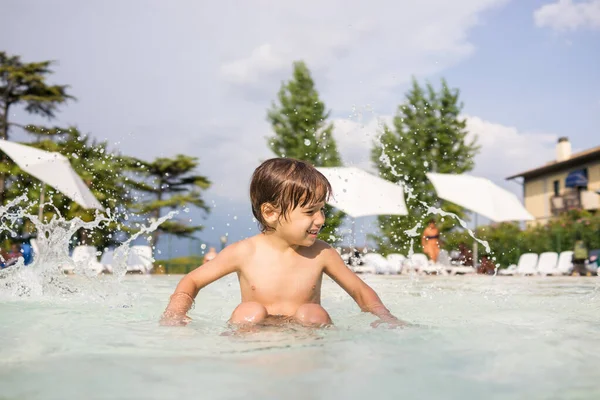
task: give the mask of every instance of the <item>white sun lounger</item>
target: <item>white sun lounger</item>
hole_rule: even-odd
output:
[[[573,251],[564,251],[560,253],[557,264],[557,268],[560,273],[564,275],[567,275],[572,273],[573,267],[572,261],[573,255]]]
[[[534,253],[523,253],[520,257],[517,265],[511,265],[506,269],[498,271],[498,275],[513,275],[517,274],[524,275],[535,275],[537,272],[538,255]]]
[[[376,253],[368,253],[362,256],[363,265],[372,270],[377,274],[390,274],[393,268],[390,262],[384,257],[380,254]]]
[[[71,257],[76,266],[76,270],[80,270],[86,273],[90,272],[94,274],[99,274],[102,272],[103,268],[102,264],[99,263],[97,259],[97,251],[96,247],[92,246],[76,246],[74,249]]]
[[[403,269],[410,273],[411,272],[420,272],[424,268],[425,268],[429,265],[429,261],[426,255],[422,253],[414,253],[409,256],[405,262]]]
[[[448,270],[450,267],[450,260],[447,250],[441,249],[438,255],[438,258],[436,262],[437,263],[429,262],[429,259],[426,266],[420,268],[420,272],[427,274],[448,275]]]
[[[391,273],[396,274],[401,274],[405,261],[406,263],[406,258],[403,254],[392,253],[387,256],[387,259],[390,265],[392,270]]]
[[[154,260],[152,254],[152,250],[150,246],[144,245],[137,245],[131,247],[127,261],[127,273],[140,273],[144,274],[149,273],[152,269]]]
[[[540,254],[537,266],[538,273],[542,275],[561,275],[562,273],[558,268],[558,261],[559,257],[558,253],[554,252],[545,252]]]

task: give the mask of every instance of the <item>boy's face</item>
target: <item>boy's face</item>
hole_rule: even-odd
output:
[[[281,235],[291,244],[303,246],[311,246],[316,240],[319,232],[325,221],[323,209],[326,203],[322,202],[302,207],[297,207],[287,214],[287,219],[282,217],[276,230]]]

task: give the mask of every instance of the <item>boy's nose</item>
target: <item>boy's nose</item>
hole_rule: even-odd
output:
[[[325,221],[325,217],[323,212],[321,212],[317,218],[315,222],[315,226],[316,224],[319,228],[323,225]]]

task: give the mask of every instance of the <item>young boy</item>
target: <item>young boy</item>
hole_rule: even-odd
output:
[[[337,251],[324,242],[316,238],[325,221],[323,207],[331,192],[331,185],[320,172],[306,162],[284,158],[276,158],[265,161],[254,172],[250,187],[250,195],[253,213],[259,224],[261,233],[226,247],[212,260],[183,277],[176,288],[161,319],[161,325],[186,325],[190,319],[186,314],[200,289],[224,276],[234,272],[238,275],[241,293],[241,302],[233,312],[229,321],[232,325],[248,325],[287,321],[291,321],[307,326],[325,326],[332,323],[329,314],[320,304],[322,276],[324,272],[341,286],[356,302],[363,311],[368,311],[380,318],[371,325],[376,326],[383,322],[392,325],[405,325],[387,310],[376,293],[346,266]]]

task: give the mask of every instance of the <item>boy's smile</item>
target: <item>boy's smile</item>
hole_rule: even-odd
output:
[[[315,238],[317,237],[320,230],[321,229],[315,229],[307,231],[310,237],[315,237]]]
[[[325,221],[323,210],[325,203],[322,202],[302,207],[297,207],[288,214],[287,219],[281,220],[277,230],[295,245],[311,245],[315,242],[322,227]]]

